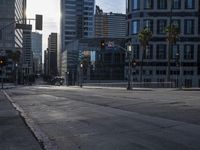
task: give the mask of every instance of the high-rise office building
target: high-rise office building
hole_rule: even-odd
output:
[[[73,70],[77,70],[77,66],[72,64],[77,64],[77,58],[76,58],[79,53],[79,50],[73,48],[71,43],[77,40],[84,38],[89,38],[94,37],[94,12],[95,0],[61,0],[61,14],[60,43],[60,53],[59,51],[60,56],[57,56],[62,59],[58,62],[61,62],[60,68],[63,68],[63,66],[67,66],[66,70],[73,73],[75,77],[76,72]],[[62,54],[66,54],[66,57],[63,57]],[[63,72],[63,70],[60,71]],[[62,64],[65,63],[67,64]]]
[[[48,53],[47,51],[48,55],[48,65],[49,75],[52,76],[56,76],[58,72],[57,65],[57,54],[58,44],[57,35],[58,37],[57,33],[51,33],[48,38]]]
[[[199,22],[200,4],[199,0],[133,0],[127,0],[127,21],[129,37],[132,39],[133,49],[133,56],[137,63],[137,66],[134,70],[133,77],[135,81],[139,81],[139,74],[143,73],[143,81],[150,82],[163,82],[167,81],[166,74],[167,74],[168,58],[170,59],[170,80],[180,86],[195,87],[200,86],[200,26]],[[140,68],[142,57],[142,48],[138,39],[138,33],[145,27],[152,31],[153,35],[148,47],[144,53],[145,54],[143,66],[144,66],[142,71]],[[169,49],[169,45],[166,39],[167,34],[166,34],[165,30],[168,25],[172,24],[177,27],[180,31],[180,37],[175,44],[173,44]],[[168,50],[170,50],[171,56],[169,56]]]
[[[119,38],[126,37],[127,32],[126,23],[126,14],[112,13],[113,12],[108,13],[104,13],[98,6],[96,6],[95,23],[95,37],[102,37]]]
[[[32,32],[31,34],[32,46],[33,55],[34,67],[34,73],[39,74],[43,73],[42,72],[42,34],[36,32]]]
[[[0,3],[0,55],[3,55],[8,52],[5,51],[14,51],[18,50],[18,51],[22,52],[23,42],[23,32],[21,29],[17,29],[15,28],[16,24],[15,22],[22,23],[22,24],[25,23],[25,19],[23,19],[27,17],[25,16],[26,6],[26,0],[1,0]],[[5,78],[10,79],[12,76],[12,71],[14,71],[10,68],[13,68],[9,62],[9,65],[7,65]],[[11,62],[13,61],[9,60],[7,61]]]
[[[61,0],[61,29],[61,39],[60,37],[61,43],[61,50],[62,52],[65,51],[66,45],[75,40],[82,38],[93,37],[94,35],[94,0]]]
[[[49,66],[48,63],[49,65],[49,61],[48,52],[49,52],[48,49],[44,51],[44,75],[46,78],[49,74]]]
[[[31,38],[32,25],[26,25],[26,29],[23,29],[23,45],[21,57],[22,61],[22,69],[25,76],[29,76],[33,74],[33,58],[32,45],[31,41],[32,42]]]

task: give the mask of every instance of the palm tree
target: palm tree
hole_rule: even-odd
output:
[[[165,30],[166,34],[167,32],[168,49],[168,59],[167,74],[167,82],[170,82],[170,69],[171,55],[171,51],[174,44],[176,44],[177,40],[178,40],[180,35],[180,31],[178,27],[173,24],[172,24],[168,26],[167,26]]]
[[[150,41],[152,37],[152,32],[148,29],[150,28],[145,27],[139,34],[138,36],[140,43],[140,44],[142,48],[142,59],[141,64],[140,68],[141,66],[140,71],[140,82],[142,82],[143,72],[143,62],[145,54],[146,49],[149,44],[149,40]]]
[[[83,66],[82,70],[83,68],[82,72],[83,70],[83,75],[87,75],[85,76],[89,75],[87,74],[88,72],[89,66],[90,68],[89,56],[84,56],[82,60],[81,59],[81,63]]]
[[[21,55],[20,51],[15,51],[11,53],[11,58],[13,61],[16,68],[16,86],[18,82],[18,64],[20,60],[20,55]]]

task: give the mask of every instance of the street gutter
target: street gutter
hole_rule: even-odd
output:
[[[53,141],[49,139],[49,138],[39,127],[33,120],[29,118],[20,106],[21,105],[16,104],[12,99],[7,93],[4,89],[3,92],[6,97],[12,105],[16,110],[17,111],[18,111],[20,116],[24,122],[25,124],[30,130],[33,135],[39,143],[42,149],[45,150],[59,150],[58,145]]]

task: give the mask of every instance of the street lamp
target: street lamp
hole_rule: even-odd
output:
[[[177,71],[179,68],[179,64],[180,66],[179,61],[180,57],[179,53],[176,53],[176,63]],[[178,71],[177,73],[176,86],[177,88],[178,86]]]
[[[127,90],[132,90],[131,79],[131,73],[132,75],[131,66],[131,55],[130,57],[132,50],[132,46],[130,42],[127,46],[127,50],[128,60],[128,81]]]
[[[80,86],[82,89],[83,84],[82,86],[83,78],[83,64],[81,62],[80,67]]]
[[[18,83],[18,63],[15,64],[16,70],[16,86]]]
[[[70,74],[68,70],[67,72],[67,76],[66,83],[67,81],[67,86],[69,86],[69,74]]]
[[[132,62],[132,66],[134,70],[134,74],[136,77],[136,69],[137,63],[135,59],[133,59]]]

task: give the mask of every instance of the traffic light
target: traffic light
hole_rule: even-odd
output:
[[[2,67],[6,65],[6,58],[4,57],[0,57],[0,66]]]
[[[43,16],[41,15],[36,15],[35,28],[37,30],[42,30],[43,26]]]
[[[101,49],[105,49],[105,40],[101,40],[100,45]]]
[[[137,64],[136,60],[134,58],[131,63],[133,68],[135,68]]]

